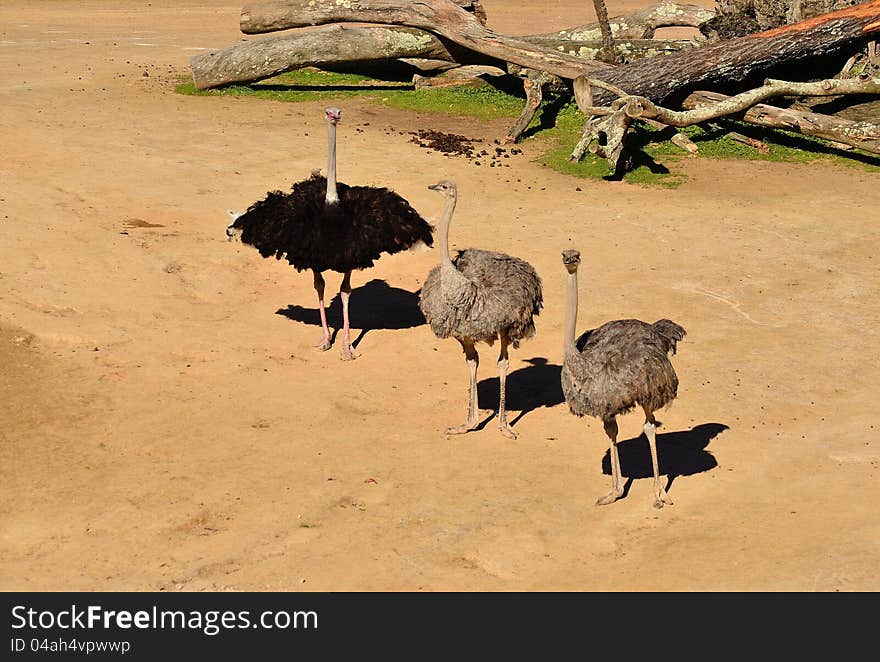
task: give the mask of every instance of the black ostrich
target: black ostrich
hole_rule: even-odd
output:
[[[633,319],[611,321],[587,332],[575,341],[578,300],[577,270],[580,262],[580,252],[566,249],[563,253],[563,262],[569,274],[564,334],[564,361],[561,377],[562,389],[571,412],[578,416],[590,415],[600,418],[611,441],[610,456],[612,475],[612,491],[598,499],[597,505],[608,505],[623,495],[617,440],[618,429],[616,417],[633,409],[638,403],[645,412],[644,432],[650,447],[654,480],[655,508],[672,503],[660,483],[655,432],[658,425],[653,413],[668,404],[677,396],[678,378],[667,354],[676,352],[677,342],[683,340],[686,330],[668,319],[662,319],[652,324]]]
[[[400,195],[384,187],[351,186],[336,181],[336,127],[342,112],[332,106],[325,111],[328,128],[328,165],[326,178],[315,172],[307,179],[292,184],[291,192],[272,191],[241,214],[229,212],[234,219],[225,231],[230,240],[237,239],[256,248],[263,257],[284,258],[299,271],[309,269],[313,271],[322,327],[322,338],[316,346],[324,352],[332,346],[325,312],[323,271],[332,270],[343,274],[340,292],[343,310],[343,337],[342,358],[348,361],[357,357],[351,346],[349,315],[350,278],[352,270],[370,268],[383,252],[391,254],[423,245],[433,246],[432,226]]]

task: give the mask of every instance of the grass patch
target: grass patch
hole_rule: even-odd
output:
[[[474,117],[479,119],[516,118],[522,110],[525,100],[516,78],[501,82],[505,87],[489,85],[477,88],[443,88],[416,90],[408,79],[412,73],[382,69],[382,76],[342,71],[330,71],[308,68],[289,72],[250,85],[234,85],[212,90],[196,90],[190,78],[176,86],[175,92],[188,95],[253,97],[278,101],[299,102],[357,97],[380,104],[412,111]],[[846,151],[835,148],[820,140],[790,132],[763,128],[731,120],[721,119],[681,130],[700,148],[696,158],[739,159],[796,163],[806,163],[822,160],[864,168],[870,172],[880,172],[880,157],[856,150]],[[549,99],[543,103],[540,111],[522,137],[527,140],[537,137],[547,141],[548,149],[537,161],[564,174],[586,179],[610,179],[615,175],[605,160],[588,153],[579,163],[569,163],[568,157],[581,135],[585,119],[574,102],[563,99]],[[660,131],[644,128],[638,133],[641,149],[636,150],[633,169],[623,176],[627,183],[675,188],[688,178],[674,169],[681,159],[688,158],[682,151],[663,138]],[[762,140],[770,150],[767,154],[727,138],[726,134],[732,131]]]
[[[570,102],[561,109],[556,116],[555,126],[546,133],[552,147],[538,159],[540,163],[565,174],[586,179],[611,179],[614,173],[605,159],[587,153],[580,162],[571,163],[568,159],[574,146],[579,140],[582,134],[585,118],[574,102]],[[649,149],[640,154],[636,154],[633,169],[624,175],[623,180],[629,183],[670,188],[675,188],[686,180],[686,176],[672,171],[656,159]]]
[[[356,96],[381,104],[412,111],[475,117],[479,119],[491,119],[499,117],[516,117],[521,111],[524,99],[489,85],[481,88],[447,88],[415,90],[411,82],[403,80],[383,80],[360,74],[309,69],[301,69],[248,85],[233,85],[213,90],[196,90],[190,78],[175,87],[175,91],[181,94],[201,96],[224,96],[253,97],[278,101],[295,102],[326,100]]]
[[[792,132],[775,129],[767,129],[729,119],[719,119],[705,124],[686,127],[681,130],[700,148],[696,158],[735,159],[789,163],[832,162],[880,173],[880,157],[858,150],[840,150],[819,139]],[[569,163],[568,157],[581,135],[585,118],[571,101],[559,111],[554,127],[546,133],[553,145],[538,161],[556,170],[576,177],[610,179],[613,173],[607,162],[588,153],[580,163]],[[678,148],[662,137],[661,131],[642,127],[639,136],[640,150],[634,155],[634,169],[624,175],[623,180],[631,183],[674,188],[687,180],[686,176],[673,170],[676,164],[688,157]],[[770,151],[765,153],[726,137],[729,132],[735,132],[763,141]]]

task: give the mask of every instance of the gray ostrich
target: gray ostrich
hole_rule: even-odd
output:
[[[445,200],[439,231],[440,264],[430,271],[421,292],[419,305],[434,334],[440,338],[455,337],[462,346],[470,371],[468,418],[465,424],[448,428],[447,434],[461,434],[475,429],[478,424],[477,384],[476,377],[479,359],[475,344],[484,341],[491,346],[496,339],[500,340],[499,370],[500,390],[498,418],[500,430],[506,437],[515,439],[517,435],[507,423],[505,393],[508,364],[508,346],[519,347],[519,341],[535,335],[533,318],[542,308],[542,287],[540,279],[532,266],[521,259],[500,253],[476,249],[460,250],[454,260],[450,259],[448,244],[449,229],[457,198],[457,188],[455,182],[444,180],[428,187],[441,193]]]
[[[686,336],[686,329],[667,319],[662,319],[652,324],[632,319],[612,321],[588,331],[575,341],[578,300],[577,270],[580,262],[580,253],[574,249],[562,252],[564,264],[568,272],[567,299],[564,334],[564,360],[561,378],[563,392],[571,412],[578,416],[590,415],[600,418],[611,441],[609,452],[612,472],[612,491],[598,499],[597,505],[608,505],[623,495],[617,443],[618,426],[615,418],[640,404],[645,414],[644,432],[650,447],[654,479],[655,508],[672,503],[660,483],[655,431],[658,424],[653,413],[668,404],[677,396],[678,379],[667,354],[676,352],[676,344]]]

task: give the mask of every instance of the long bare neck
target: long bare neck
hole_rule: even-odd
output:
[[[327,187],[325,199],[326,204],[331,205],[339,203],[336,185],[336,126],[332,122],[328,122],[328,153],[327,180]]]
[[[568,275],[564,336],[564,349],[566,352],[571,351],[577,353],[575,342],[575,338],[578,309],[578,288],[577,271]]]
[[[455,197],[445,197],[444,207],[440,223],[439,244],[441,264],[446,264],[449,266],[454,267],[449,254],[449,242],[448,244],[449,229],[456,203]]]

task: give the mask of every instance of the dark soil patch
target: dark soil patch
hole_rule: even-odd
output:
[[[515,147],[509,149],[497,146],[499,142],[495,140],[495,146],[487,148],[482,145],[483,140],[468,138],[462,135],[445,133],[433,130],[421,129],[410,133],[411,137],[410,141],[415,143],[424,148],[440,152],[447,156],[463,156],[477,166],[486,165],[490,167],[510,167],[503,161],[514,155],[519,155],[523,152]]]

